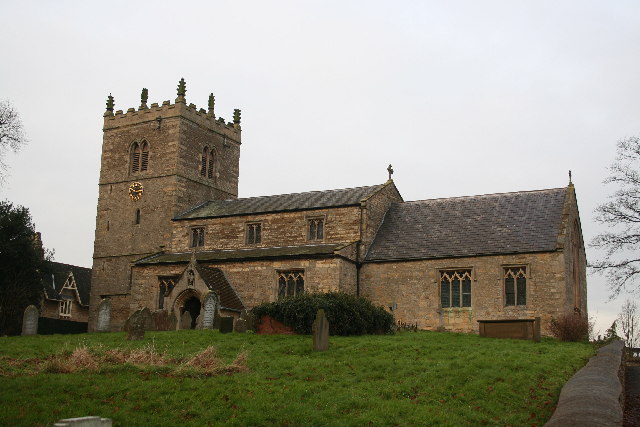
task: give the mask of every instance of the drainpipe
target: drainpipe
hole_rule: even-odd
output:
[[[363,243],[363,235],[364,223],[363,225],[364,217],[364,212],[365,206],[361,201],[360,210],[359,239],[356,243],[356,296],[359,297],[360,295],[360,271],[362,263],[361,262],[361,250]]]

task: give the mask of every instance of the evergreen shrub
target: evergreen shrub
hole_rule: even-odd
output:
[[[381,307],[376,307],[366,298],[340,292],[330,292],[328,293],[306,293],[293,297],[287,297],[271,303],[266,303],[255,307],[251,310],[258,320],[263,316],[267,315],[293,329],[297,334],[312,334],[312,325],[318,309],[324,309],[330,326],[330,335],[356,335],[389,333],[393,332],[394,320],[393,316]]]

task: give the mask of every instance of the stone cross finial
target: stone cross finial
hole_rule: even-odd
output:
[[[183,102],[185,101],[186,91],[186,83],[184,79],[185,78],[181,78],[178,85],[177,89],[177,93],[178,97],[176,98],[176,102]]]
[[[240,127],[241,117],[241,110],[239,109],[234,109],[233,120],[234,127],[238,128]]]
[[[389,176],[389,180],[393,179],[391,177],[394,172],[394,171],[391,164],[390,163],[387,169]]]
[[[214,110],[215,104],[215,97],[212,92],[209,96],[208,103],[208,115],[214,118],[215,118]]]
[[[148,89],[147,88],[143,88],[141,92],[141,104],[140,108],[142,109],[147,108],[148,93]]]

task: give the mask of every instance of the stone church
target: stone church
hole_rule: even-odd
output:
[[[147,90],[143,88],[140,107],[114,111],[114,99],[109,95],[105,117],[90,298],[89,330],[95,330],[99,302],[109,298],[112,309],[111,329],[120,330],[131,313],[141,307],[175,313],[177,317],[188,310],[194,320],[200,312],[203,295],[211,290],[218,296],[220,312],[233,316],[256,305],[305,292],[341,291],[363,296],[393,312],[396,319],[423,329],[478,332],[480,320],[541,319],[542,333],[548,335],[550,319],[561,314],[575,312],[587,316],[586,259],[574,186],[533,191],[405,202],[390,176],[386,182],[363,187],[246,198],[237,198],[241,139],[240,110],[234,110],[232,122],[216,116],[214,95],[210,95],[206,111],[186,102],[186,83],[180,80],[175,101],[147,105]]]

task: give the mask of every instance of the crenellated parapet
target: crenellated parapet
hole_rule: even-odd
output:
[[[233,116],[233,121],[226,121],[221,117],[216,117],[214,112],[215,98],[211,93],[208,99],[208,109],[198,108],[195,104],[186,102],[186,82],[181,78],[177,88],[177,97],[172,104],[168,99],[161,104],[153,103],[149,106],[147,105],[148,89],[143,88],[141,95],[141,103],[138,109],[130,108],[125,112],[117,109],[114,113],[115,99],[110,93],[107,99],[107,106],[104,116],[104,130],[108,130],[148,122],[156,122],[159,130],[163,120],[181,117],[209,130],[224,136],[233,141],[240,143],[241,126],[240,121],[240,109],[234,109]]]

